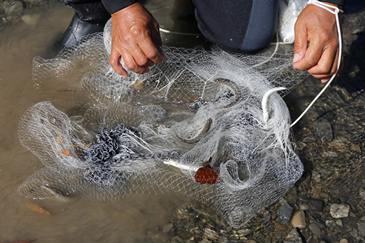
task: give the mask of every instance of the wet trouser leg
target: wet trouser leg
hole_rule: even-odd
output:
[[[71,46],[82,39],[85,36],[92,33],[99,32],[103,31],[104,26],[110,17],[110,14],[105,10],[104,6],[100,0],[58,0],[58,1],[71,7],[75,9],[75,14],[68,28],[64,33],[61,40],[60,39],[60,44],[64,46]]]
[[[232,52],[255,52],[268,46],[272,40],[275,33],[278,19],[278,0],[193,0],[195,7],[195,14],[199,29],[205,37],[211,42],[219,46],[223,49]]]

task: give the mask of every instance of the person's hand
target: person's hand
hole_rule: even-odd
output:
[[[162,43],[159,32],[159,26],[157,22],[149,12],[139,3],[135,3],[117,12],[112,14],[112,45],[110,59],[110,64],[117,73],[126,78],[127,77],[127,73],[120,63],[121,57],[122,57],[125,64],[128,69],[136,73],[142,74],[148,72],[150,66],[163,61],[165,57],[161,48]]]
[[[335,72],[336,73],[339,54],[339,44],[335,15],[326,10],[312,4],[308,4],[306,8],[302,11],[297,20],[295,26],[295,35],[293,67],[300,70],[306,70],[316,78],[320,79],[323,83],[328,81]],[[331,5],[339,7],[337,5],[331,4]],[[342,59],[341,61],[341,70],[342,68]],[[308,41],[310,42],[308,47]]]

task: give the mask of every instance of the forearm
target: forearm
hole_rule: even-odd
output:
[[[133,4],[139,1],[135,0],[101,0],[104,6],[109,13],[112,14]]]

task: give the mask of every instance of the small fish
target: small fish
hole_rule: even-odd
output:
[[[197,143],[209,130],[212,123],[212,119],[210,118],[209,118],[202,129],[201,130],[196,136],[190,139],[186,139],[179,136],[178,136],[176,132],[174,131],[176,136],[183,142],[189,144]]]
[[[195,172],[199,169],[199,167],[195,165],[190,165],[179,162],[169,159],[163,162],[164,164],[172,166],[178,168],[182,170],[185,170]]]
[[[43,208],[44,207],[39,206],[36,204],[32,202],[28,201],[26,204],[26,206],[30,209],[34,211],[48,216],[52,216],[50,212]]]
[[[234,82],[230,80],[222,78],[217,78],[219,79],[215,79],[214,82],[226,85],[227,86],[231,89],[234,95],[234,101],[224,107],[225,108],[231,107],[232,106],[238,102],[241,98],[241,92],[237,84]]]
[[[275,92],[281,91],[287,89],[284,87],[278,87],[271,89],[266,92],[263,97],[262,102],[263,118],[265,123],[267,123],[269,118],[269,114],[268,101],[271,95]]]
[[[57,189],[52,188],[46,185],[38,185],[31,189],[30,192],[32,193],[38,189],[46,191],[51,197],[57,200],[62,202],[66,202],[70,201],[70,196],[63,192]]]

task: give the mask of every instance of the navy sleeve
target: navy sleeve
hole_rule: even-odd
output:
[[[318,1],[325,2],[336,4],[342,6],[346,5],[345,4],[345,1],[347,0],[320,0]]]
[[[137,0],[102,0],[102,2],[108,13],[112,14],[137,2]]]

